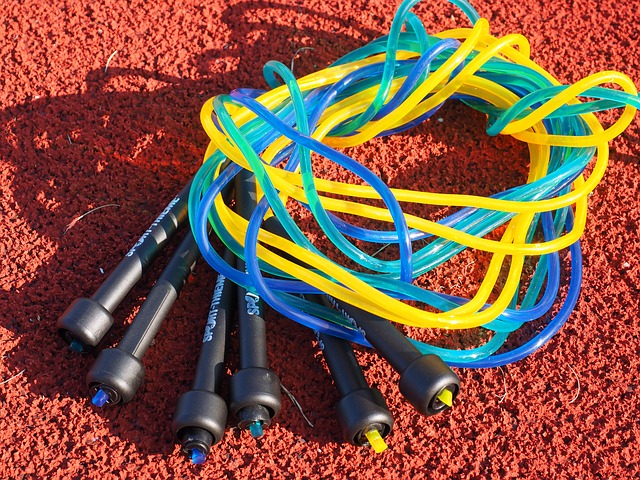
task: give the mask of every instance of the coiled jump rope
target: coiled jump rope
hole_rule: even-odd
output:
[[[474,26],[429,34],[411,9],[419,0],[404,0],[393,21],[390,33],[348,54],[325,69],[298,79],[281,62],[267,62],[263,72],[271,91],[241,89],[209,99],[202,108],[201,121],[211,141],[189,194],[189,217],[194,235],[205,260],[224,276],[259,293],[268,304],[283,315],[316,331],[369,346],[361,331],[334,310],[320,307],[303,296],[322,293],[369,314],[413,327],[448,329],[482,328],[491,332],[486,342],[468,350],[446,349],[412,340],[422,353],[435,353],[452,366],[493,367],[520,360],[544,345],[570,316],[579,296],[582,274],[580,239],[586,223],[587,197],[604,175],[609,156],[608,143],[630,124],[640,103],[634,83],[621,72],[607,71],[593,74],[572,85],[564,85],[530,59],[529,42],[520,34],[492,37],[488,23],[465,0],[449,0],[461,9]],[[389,136],[422,123],[449,100],[458,100],[488,116],[487,135],[508,135],[527,144],[531,162],[526,183],[487,197],[390,188],[363,164],[340,150],[365,143],[375,137]],[[482,283],[473,298],[462,298],[418,287],[414,281],[467,248],[493,255]],[[252,171],[259,185],[257,206],[248,222],[224,202],[220,193],[242,169]],[[357,267],[352,269],[331,259],[307,238],[286,207],[291,200],[307,208],[328,240]],[[351,172],[361,184],[349,184],[315,177],[312,167],[316,155]],[[529,321],[544,319],[547,325],[525,344],[497,353],[511,333]],[[403,211],[402,204],[435,205],[459,208],[455,213],[437,222]],[[244,271],[230,267],[212,247],[208,233],[209,224],[224,245],[247,265]],[[569,289],[553,319],[548,317],[559,296],[561,269],[560,252],[570,251]],[[392,260],[377,259],[358,246],[358,242],[397,245],[398,257]],[[619,118],[605,129],[593,113],[622,108]],[[522,295],[525,260],[533,258],[537,265]],[[287,235],[273,234],[262,224],[273,216]],[[357,218],[380,225],[380,229],[365,228],[352,219]],[[594,167],[587,178],[582,174],[589,163]],[[371,199],[381,201],[384,206],[371,206]],[[498,241],[489,237],[500,228]],[[601,86],[612,83],[622,90]]]

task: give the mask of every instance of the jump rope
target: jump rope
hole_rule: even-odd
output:
[[[428,416],[448,409],[459,392],[459,380],[449,367],[496,367],[523,359],[544,345],[566,322],[577,302],[582,278],[581,235],[586,225],[587,197],[604,175],[608,160],[608,143],[632,122],[640,100],[633,82],[622,73],[605,70],[570,85],[563,85],[531,60],[528,41],[518,33],[495,39],[487,24],[466,0],[450,0],[474,25],[430,35],[411,9],[420,0],[405,0],[396,13],[389,34],[348,54],[325,69],[298,79],[280,62],[267,62],[263,73],[270,90],[239,89],[206,101],[200,119],[211,141],[197,175],[165,209],[91,298],[76,299],[58,321],[58,328],[72,350],[86,352],[96,349],[113,323],[112,313],[188,216],[191,229],[117,346],[101,351],[86,379],[96,406],[130,401],[145,378],[141,359],[163,323],[199,254],[218,272],[193,388],[180,398],[171,428],[193,463],[203,463],[211,446],[222,439],[227,419],[227,405],[221,394],[226,336],[237,310],[240,342],[240,367],[230,380],[230,408],[240,427],[259,438],[280,409],[280,381],[267,362],[262,300],[283,315],[315,331],[339,393],[337,416],[346,441],[383,451],[394,421],[379,391],[368,386],[349,342],[372,347],[400,373],[400,391],[419,412]],[[377,175],[341,150],[408,130],[432,116],[448,100],[458,100],[488,117],[487,135],[507,134],[527,144],[531,160],[526,183],[486,197],[389,188]],[[473,298],[464,298],[418,287],[416,280],[468,248],[493,254],[484,279]],[[405,337],[392,323],[430,329],[487,329],[489,340],[467,350],[447,349]],[[342,265],[315,246],[296,223],[286,205],[293,201],[307,209],[332,246],[358,267]],[[346,183],[314,177],[312,153],[351,172],[361,183]],[[401,204],[448,206],[458,211],[436,222],[403,211]],[[547,324],[531,339],[509,350],[503,346],[512,332],[537,319]],[[398,259],[382,260],[358,247],[358,243],[397,246]],[[618,119],[605,129],[593,113],[622,108]],[[560,306],[556,306],[563,276],[568,277],[568,290]],[[522,272],[526,259],[538,258],[531,277]],[[570,267],[562,273],[561,252],[569,251]],[[209,239],[215,235],[227,247],[218,253]],[[594,168],[586,179],[582,173],[591,162]]]
[[[275,310],[309,328],[368,346],[365,336],[333,312],[319,312],[315,306],[292,295],[322,293],[392,322],[423,328],[462,329],[481,327],[492,332],[491,340],[470,350],[451,350],[413,341],[422,352],[439,354],[450,366],[494,367],[520,360],[544,345],[561,327],[573,310],[580,292],[582,263],[579,239],[586,225],[587,197],[603,176],[608,160],[608,142],[629,126],[640,103],[635,86],[625,74],[609,71],[594,74],[570,86],[563,85],[529,58],[529,42],[517,33],[499,39],[490,35],[488,25],[466,1],[453,1],[474,25],[429,36],[421,22],[410,10],[418,1],[403,1],[394,19],[389,34],[344,56],[326,69],[297,80],[285,65],[270,61],[263,69],[270,91],[243,89],[215,97],[204,104],[200,119],[211,140],[203,163],[194,180],[189,199],[189,218],[199,247],[208,264],[238,284],[253,287]],[[447,100],[457,99],[488,116],[488,135],[507,134],[528,144],[530,165],[527,183],[487,197],[391,189],[363,164],[338,150],[406,130],[430,118]],[[462,298],[420,288],[412,282],[467,248],[488,252],[493,255],[483,282],[473,298]],[[262,192],[256,209],[247,223],[221,200],[220,192],[242,168],[253,172]],[[561,276],[560,252],[570,250],[569,290],[559,311],[534,338],[508,352],[496,353],[514,330],[549,313],[558,296]],[[338,251],[363,268],[355,271],[330,259],[307,239],[286,208],[287,200],[294,200],[311,212],[318,226]],[[363,184],[349,184],[314,177],[311,152],[352,172]],[[400,202],[461,208],[457,212],[437,222],[403,212]],[[229,249],[246,262],[247,273],[229,267],[211,245],[207,233],[208,224]],[[399,259],[386,262],[366,253],[351,240],[398,245]],[[525,258],[538,257],[537,266],[523,297],[519,296]],[[623,107],[619,120],[605,130],[593,113]],[[338,216],[344,213],[383,224],[381,230],[365,229]],[[289,237],[274,235],[261,227],[264,218],[274,215]],[[403,302],[408,299],[437,310],[436,314]],[[506,227],[499,241],[486,238],[491,232]],[[496,287],[504,265],[509,269],[502,288]],[[304,268],[277,252],[286,252],[308,265]],[[595,155],[596,161],[587,180],[582,174]],[[386,208],[371,206],[362,199],[381,200]],[[624,91],[599,86],[613,82]],[[540,228],[545,241],[533,240]],[[488,302],[491,293],[499,291],[493,303]]]

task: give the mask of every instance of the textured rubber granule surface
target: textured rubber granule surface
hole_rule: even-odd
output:
[[[315,427],[311,429],[286,397],[280,417],[259,441],[230,428],[203,466],[190,466],[174,443],[168,428],[178,395],[189,389],[215,274],[207,265],[200,264],[146,357],[146,382],[131,404],[98,410],[90,404],[83,378],[94,359],[69,352],[55,332],[55,322],[73,298],[93,292],[134,241],[198,167],[208,141],[197,119],[202,102],[211,96],[240,87],[265,88],[260,67],[271,58],[288,64],[302,46],[294,67],[297,75],[320,69],[343,54],[387,32],[397,4],[380,0],[151,2],[114,0],[105,2],[56,1],[47,2],[3,1],[0,28],[0,353],[0,478],[630,478],[638,476],[639,330],[639,131],[637,119],[611,146],[611,160],[605,178],[589,199],[589,217],[584,238],[584,287],[575,311],[555,339],[531,357],[502,369],[458,370],[463,388],[452,411],[434,418],[420,418],[398,395],[396,374],[371,351],[358,350],[368,380],[383,392],[397,421],[386,452],[380,455],[342,443],[333,410],[337,395],[309,331],[269,311],[270,363],[285,385],[297,398]],[[392,185],[443,191],[492,193],[522,181],[527,168],[527,149],[509,137],[487,138],[484,116],[453,103],[415,130],[350,151]],[[494,35],[521,32],[531,40],[533,59],[566,83],[600,70],[619,69],[639,81],[638,5],[631,1],[476,0],[475,8],[491,22]],[[469,251],[434,271],[428,278],[430,287],[465,295],[473,294],[489,258]],[[164,256],[115,314],[116,324],[107,341],[115,344],[168,257]],[[416,8],[431,33],[467,23],[445,1],[428,1]],[[71,220],[93,208],[113,204],[88,215],[64,232]],[[443,340],[461,345],[474,338],[468,334]],[[531,329],[513,337],[515,343],[531,334]]]

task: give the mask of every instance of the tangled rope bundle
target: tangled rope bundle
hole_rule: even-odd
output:
[[[465,0],[449,0],[463,11],[474,26],[428,35],[419,18],[409,10],[420,0],[405,0],[396,14],[389,34],[342,57],[328,68],[298,79],[280,62],[268,62],[263,69],[270,91],[240,89],[205,102],[200,119],[211,141],[191,190],[188,210],[193,231],[205,260],[224,276],[259,293],[276,311],[310,328],[366,345],[366,339],[335,311],[305,300],[301,294],[321,292],[393,322],[424,328],[463,329],[479,327],[492,331],[487,342],[469,350],[450,350],[414,341],[423,353],[437,353],[452,366],[494,367],[524,358],[548,341],[568,318],[579,296],[582,264],[579,239],[586,223],[587,197],[604,175],[609,156],[608,143],[630,124],[640,103],[634,83],[621,72],[600,72],[571,85],[563,85],[530,59],[529,42],[520,34],[492,37],[488,23]],[[531,156],[527,182],[487,197],[392,189],[362,164],[338,150],[406,130],[430,118],[447,100],[458,100],[488,116],[487,135],[509,135],[527,144]],[[462,298],[420,288],[413,281],[467,248],[488,252],[493,255],[484,279],[473,298]],[[253,172],[259,185],[258,205],[248,222],[223,201],[221,192],[242,168]],[[332,260],[305,236],[285,206],[291,199],[308,209],[333,246],[362,268],[351,269]],[[312,152],[348,170],[363,181],[359,186],[314,177]],[[511,333],[527,322],[543,318],[547,321],[544,329],[529,341],[509,351],[496,353]],[[403,212],[400,203],[458,207],[455,213],[437,222]],[[208,225],[230,250],[246,261],[246,272],[230,267],[212,247],[208,237]],[[561,265],[559,252],[570,250],[569,289],[553,319],[547,318],[559,295]],[[353,241],[398,245],[398,258],[387,262],[363,251]],[[519,294],[526,257],[538,259],[524,296]],[[623,109],[617,120],[605,130],[593,113],[613,109]],[[376,230],[349,223],[340,214],[374,220],[387,228]],[[262,227],[264,219],[274,215],[287,233],[281,236]],[[592,173],[586,179],[582,173],[594,158]],[[504,230],[498,241],[487,237],[498,229]],[[382,200],[384,207],[372,206],[370,199]],[[504,265],[508,272],[505,279],[499,279]],[[604,88],[603,84],[614,84],[622,89]],[[540,231],[544,241],[533,240]]]

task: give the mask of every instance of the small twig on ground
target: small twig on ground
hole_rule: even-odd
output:
[[[88,215],[100,209],[108,207],[118,207],[119,209],[120,205],[118,204],[107,204],[92,209],[76,218],[71,221],[66,227],[63,233],[64,236],[67,232],[69,230],[79,221]]]
[[[464,274],[466,275],[470,275],[472,272],[473,265],[477,262],[474,260],[473,260],[464,267]]]
[[[14,379],[20,376],[24,373],[26,369],[23,369],[18,373],[9,378],[8,379],[1,382],[0,381],[0,385],[4,385],[8,383]]]
[[[379,249],[372,255],[371,256],[375,258],[375,257],[392,244],[390,243],[388,243],[384,245]]]
[[[294,54],[291,61],[290,68],[290,69],[293,74],[294,68],[294,62],[295,60],[301,52],[309,50],[313,51],[315,49],[312,47],[302,47],[298,49]]]
[[[314,428],[313,424],[305,414],[300,404],[290,391],[281,383],[281,387],[282,389],[287,395],[300,412],[303,417],[308,425],[312,428]]]
[[[568,403],[570,404],[574,403],[577,399],[580,393],[581,386],[580,385],[580,381],[577,373],[574,369],[570,364],[566,364],[573,373],[576,379],[577,383],[577,390],[575,395],[571,401]]]
[[[104,72],[107,73],[107,70],[112,60],[118,52],[118,50],[116,50],[109,56],[104,69]]]
[[[502,367],[498,365],[498,368],[500,371],[502,375],[504,390],[504,392],[502,396],[496,395],[495,396],[499,398],[499,399],[498,403],[502,403],[506,398],[507,394],[507,390],[506,375]]]

